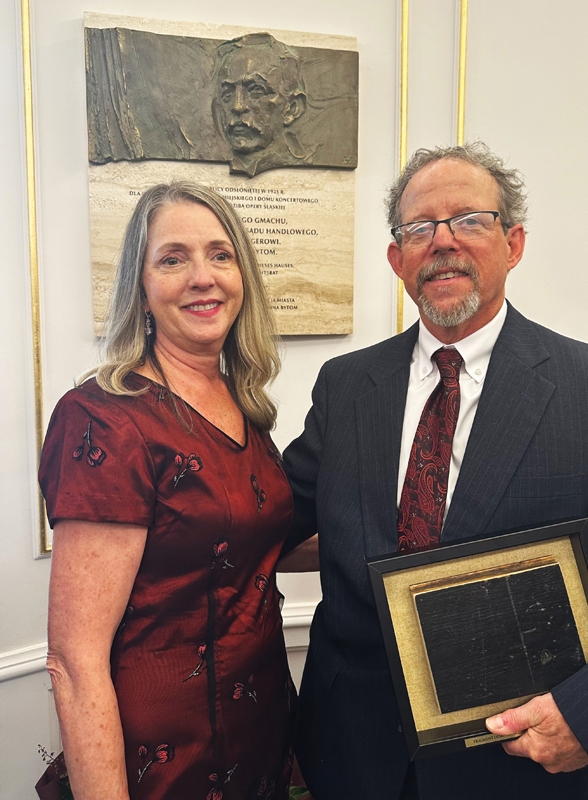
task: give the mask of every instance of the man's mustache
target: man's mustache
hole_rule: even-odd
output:
[[[247,129],[247,133],[248,132],[259,135],[262,133],[255,125],[241,119],[229,122],[227,129],[230,134],[239,133],[239,129]]]
[[[458,272],[471,278],[477,290],[479,284],[477,268],[470,261],[463,261],[452,256],[438,256],[432,263],[422,268],[417,275],[417,290],[420,295],[425,283],[437,274],[441,272]]]

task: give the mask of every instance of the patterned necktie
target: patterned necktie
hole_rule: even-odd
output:
[[[398,547],[401,552],[429,549],[438,543],[443,523],[448,485],[448,478],[453,440],[460,407],[460,395],[459,374],[463,360],[455,348],[438,350],[432,355],[438,367],[441,379],[426,402],[420,419],[412,446],[398,511]]]

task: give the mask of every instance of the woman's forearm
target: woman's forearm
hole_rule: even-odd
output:
[[[113,639],[127,604],[145,545],[146,528],[132,525],[67,520],[58,522],[54,529],[52,565],[49,598],[49,652],[47,664],[52,680],[63,740],[65,758],[75,800],[129,800],[125,763],[123,736],[117,700],[110,674],[110,656]]]
[[[117,701],[109,671],[85,673],[83,665],[73,667],[50,653],[47,660],[47,666],[51,677],[70,782],[75,800],[129,800],[122,731]]]
[[[277,565],[277,571],[285,573],[300,572],[319,571],[318,533],[314,536],[303,542],[291,551],[280,560]]]

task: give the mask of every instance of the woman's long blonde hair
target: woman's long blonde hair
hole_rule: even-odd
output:
[[[148,362],[167,387],[167,380],[155,354],[156,326],[153,322],[154,334],[148,337],[145,332],[144,295],[142,284],[142,272],[150,223],[162,206],[184,201],[204,205],[213,212],[225,229],[235,250],[243,281],[243,305],[226,338],[221,356],[221,368],[226,375],[229,388],[242,412],[262,431],[274,428],[277,410],[265,387],[276,377],[281,365],[277,349],[277,329],[273,313],[267,297],[255,251],[238,214],[228,201],[211,189],[187,182],[154,185],[142,195],[128,223],[105,326],[104,361],[99,367],[83,375],[82,380],[94,375],[98,384],[107,392],[119,395],[138,394],[126,385],[125,380],[129,373]],[[172,407],[177,417],[180,411],[172,399]]]

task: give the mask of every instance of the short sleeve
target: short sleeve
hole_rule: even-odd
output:
[[[46,502],[48,515],[51,526],[59,519],[78,519],[88,521],[126,523],[148,526],[152,524],[156,495],[156,474],[150,451],[144,438],[133,419],[121,405],[121,400],[132,399],[109,395],[97,389],[93,392],[83,386],[67,393],[58,403],[50,421],[41,457],[39,480]]]

